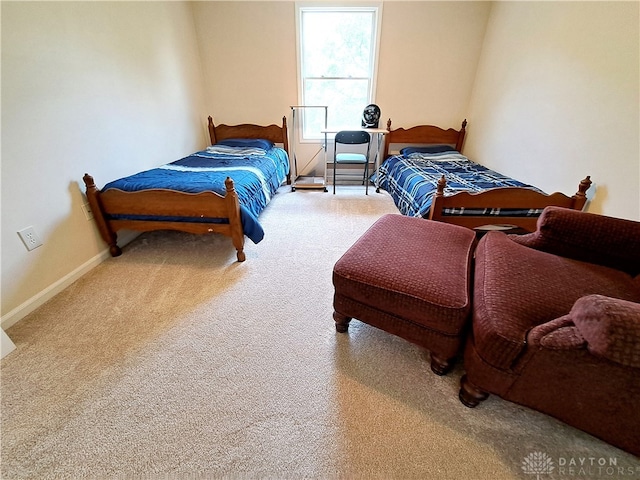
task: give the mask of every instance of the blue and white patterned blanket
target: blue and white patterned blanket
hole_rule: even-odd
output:
[[[210,149],[194,153],[184,158],[162,166],[111,182],[104,186],[103,191],[114,188],[126,191],[139,191],[149,189],[167,189],[190,193],[199,193],[205,191],[212,191],[224,196],[226,194],[225,181],[227,177],[232,178],[239,200],[244,233],[257,244],[263,238],[264,232],[257,219],[259,214],[269,202],[286,177],[289,170],[289,161],[286,151],[275,146],[269,150],[246,152],[240,155],[236,152],[217,153]],[[201,220],[215,222],[217,219],[203,219]],[[191,218],[182,221],[195,221]],[[177,222],[181,219],[171,219]]]
[[[434,194],[436,193],[438,180],[444,175],[447,181],[444,193],[450,195],[463,191],[478,192],[497,187],[525,187],[540,191],[535,187],[522,183],[471,161],[466,157],[456,152],[436,153],[413,153],[407,156],[393,155],[387,158],[380,167],[378,173],[378,185],[390,193],[396,205],[402,214],[415,217],[428,217]],[[500,215],[499,209],[491,209],[491,212],[483,212],[488,215]],[[538,211],[525,211],[522,215],[538,215]],[[451,211],[445,213],[453,215],[472,212]],[[508,215],[514,215],[511,210]]]

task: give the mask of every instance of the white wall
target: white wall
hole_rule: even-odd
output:
[[[491,7],[491,2],[396,2],[385,2],[381,37],[380,58],[376,99],[382,111],[382,127],[386,127],[387,118],[392,118],[392,125],[405,128],[420,124],[430,124],[458,128],[468,114],[468,106]]]
[[[588,211],[640,221],[640,191],[639,6],[639,2],[495,2],[492,9],[469,111],[469,133],[464,153],[487,166],[550,192],[559,191],[571,194],[577,191],[578,182],[589,174],[596,185],[595,196]]]
[[[295,2],[216,2],[193,2],[196,31],[201,54],[205,83],[206,104],[217,123],[235,124],[239,123],[280,124],[282,117],[290,115],[290,106],[297,103],[296,63]]]
[[[203,107],[202,76],[190,4],[177,2],[2,2],[2,116],[1,217],[2,317],[5,328],[13,322],[16,309],[22,314],[68,277],[100,260],[105,248],[92,222],[86,220],[82,210],[84,186],[82,176],[86,171],[94,176],[98,186],[116,178],[175,159],[205,145],[206,111]],[[32,225],[45,243],[28,253],[15,232]]]
[[[376,101],[381,108],[384,123],[390,115],[397,126],[408,126],[428,122],[458,127],[466,114],[490,9],[491,2],[384,2]],[[271,123],[290,113],[290,106],[298,103],[297,84],[295,2],[215,2],[193,2],[195,24],[202,57],[207,105],[220,122],[230,123],[250,121]]]
[[[393,2],[384,2],[376,101],[382,112],[381,127],[385,127],[387,118],[392,117],[394,125],[406,127],[425,122],[458,128],[465,117],[490,8],[490,2]],[[298,105],[295,2],[217,2],[194,2],[194,16],[203,64],[207,105],[217,121],[227,123],[250,122],[278,123],[284,114],[291,121],[290,105]],[[296,145],[296,153],[302,167],[317,152],[318,145]],[[304,173],[314,170],[321,173],[321,153]]]

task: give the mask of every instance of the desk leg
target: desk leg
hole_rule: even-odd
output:
[[[382,139],[382,134],[378,133],[377,134],[377,148],[376,155],[374,161],[374,171],[375,179],[374,184],[376,188],[376,193],[380,193],[380,189],[378,181],[378,173],[380,152]]]

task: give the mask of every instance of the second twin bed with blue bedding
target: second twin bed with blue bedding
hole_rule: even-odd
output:
[[[507,187],[518,187],[529,188],[541,192],[537,188],[506,176],[481,165],[471,161],[466,157],[453,150],[439,153],[420,152],[406,153],[389,157],[380,167],[378,180],[380,187],[388,191],[402,214],[409,216],[428,218],[439,181],[444,175],[446,179],[445,196],[461,192],[481,192],[490,188]],[[502,210],[498,207],[479,211],[462,206],[454,211],[443,212],[449,215],[480,214],[499,216]],[[509,213],[524,216],[539,216],[541,209],[521,209],[518,213],[509,208]]]
[[[586,202],[586,191],[591,184],[589,176],[581,181],[578,192],[570,197],[558,192],[548,195],[536,187],[514,179],[472,161],[461,154],[466,128],[466,119],[460,130],[448,129],[427,125],[392,130],[389,119],[385,138],[384,161],[377,172],[376,185],[390,194],[399,210],[404,215],[440,221],[478,229],[510,229],[516,231],[533,231],[536,227],[537,218],[546,206],[552,205],[581,210]],[[404,145],[399,154],[388,155],[390,144]]]

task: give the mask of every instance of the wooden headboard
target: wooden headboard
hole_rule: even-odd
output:
[[[222,140],[232,138],[264,139],[269,140],[277,144],[282,144],[285,151],[289,154],[288,138],[286,116],[282,117],[282,126],[275,125],[263,126],[252,124],[226,125],[225,124],[215,125],[211,116],[208,116],[208,127],[211,143],[212,145]]]
[[[388,132],[385,136],[385,141],[382,159],[388,158],[389,152],[389,146],[392,144],[445,144],[454,145],[457,151],[462,153],[462,149],[466,131],[467,119],[462,122],[460,131],[452,128],[446,130],[436,126],[430,125],[422,125],[416,126],[406,129],[403,128],[391,129],[391,118],[387,123],[387,128]]]

